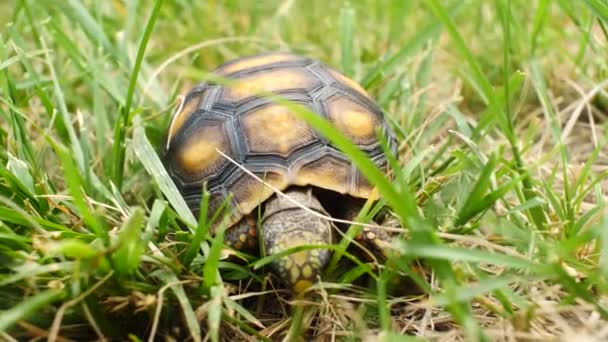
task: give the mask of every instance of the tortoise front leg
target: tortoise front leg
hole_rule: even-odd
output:
[[[248,215],[235,225],[225,231],[224,238],[224,242],[227,246],[246,253],[254,253],[257,249],[259,247],[257,229],[255,217],[252,215]]]
[[[375,257],[379,262],[384,263],[388,257],[388,250],[391,239],[388,233],[383,229],[372,227],[363,227],[361,231],[355,236],[355,240]],[[365,202],[353,199],[345,203],[341,217],[346,220],[355,222],[356,219]],[[372,259],[368,253],[365,253],[368,259]],[[376,224],[373,220],[369,223]]]
[[[390,247],[391,237],[387,231],[380,228],[370,227],[364,227],[355,238],[356,242],[368,251],[363,253],[365,258],[372,262],[374,258],[380,263],[390,269],[389,276],[387,280],[388,292],[397,296],[416,294],[422,293],[422,289],[405,273],[402,272],[403,268],[399,259],[392,260],[397,263],[388,262],[389,256],[399,256],[398,252]],[[345,205],[343,213],[343,218],[350,221],[355,221],[363,206],[363,202],[353,200]],[[415,266],[413,267],[408,267],[412,273],[417,273],[424,278],[426,272]]]

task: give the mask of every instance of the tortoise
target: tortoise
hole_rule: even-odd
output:
[[[198,217],[204,183],[209,194],[208,214],[212,215],[223,204],[227,207],[229,228],[224,231],[225,244],[240,251],[254,251],[259,248],[264,256],[302,245],[331,244],[335,239],[332,224],[319,214],[350,220],[354,219],[365,202],[372,194],[373,187],[345,154],[288,108],[260,95],[261,91],[270,92],[301,105],[329,120],[336,128],[347,136],[382,170],[387,170],[387,159],[378,137],[380,131],[392,152],[396,152],[396,140],[383,112],[359,84],[318,60],[287,52],[269,52],[235,59],[220,66],[213,73],[236,83],[222,86],[216,82],[204,82],[195,86],[186,94],[180,107],[173,116],[168,130],[165,157],[166,168],[193,213]],[[270,266],[295,293],[301,293],[318,279],[331,254],[327,248],[302,250],[276,259]],[[378,246],[390,239],[384,231],[366,227],[356,239],[382,259]],[[280,196],[263,182],[281,190],[285,196]]]

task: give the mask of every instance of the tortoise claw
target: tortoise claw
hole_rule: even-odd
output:
[[[390,242],[390,238],[386,231],[382,230],[378,228],[370,227],[364,227],[362,231],[354,239],[372,254],[365,253],[366,257],[371,260],[371,259],[376,258],[377,261],[383,263],[387,260],[388,256],[388,246]]]

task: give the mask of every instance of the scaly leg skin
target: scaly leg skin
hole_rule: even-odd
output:
[[[369,227],[363,227],[360,233],[354,239],[365,248],[376,258],[378,262],[383,263],[388,259],[388,246],[390,243],[390,236],[386,231],[379,228]],[[346,220],[351,221],[355,221],[362,207],[362,202],[356,200],[352,200],[345,203],[343,212],[341,216]],[[372,259],[368,253],[365,253],[368,259]],[[371,223],[376,223],[372,221]]]
[[[224,240],[226,245],[242,252],[249,253],[254,253],[258,247],[258,240],[256,222],[254,215],[249,215],[244,218],[237,224],[225,231]]]
[[[331,232],[332,227],[328,221],[305,210],[280,195],[274,197],[267,201],[260,233],[264,242],[264,253],[269,256],[291,248],[307,245],[328,245],[332,243]],[[328,249],[309,249],[302,251],[296,252],[277,259],[272,263],[272,267],[279,277],[289,285],[296,294],[300,294],[313,284],[321,274],[331,255]],[[292,188],[284,192],[290,198],[312,210],[325,214],[321,205],[309,189]]]

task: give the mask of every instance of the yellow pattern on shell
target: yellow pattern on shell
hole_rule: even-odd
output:
[[[273,53],[269,54],[260,55],[248,58],[245,58],[229,64],[220,68],[220,72],[223,74],[229,74],[234,73],[248,69],[258,68],[263,66],[272,64],[277,63],[295,61],[302,59],[301,57],[294,55],[286,53]]]
[[[314,78],[302,68],[285,68],[248,75],[238,79],[234,85],[225,89],[224,98],[230,101],[239,101],[252,96],[257,95],[261,92],[273,92],[283,90],[293,89],[310,88],[314,82]]]
[[[215,141],[209,141],[205,139],[201,139],[184,146],[184,150],[179,155],[180,163],[184,169],[191,173],[195,173],[199,170],[207,169],[208,168],[219,160],[221,156],[216,150],[222,146],[217,142]]]
[[[296,147],[316,139],[313,130],[307,125],[305,121],[299,118],[286,107],[274,104],[271,104],[255,111],[245,114],[241,120],[247,137],[247,142],[251,151],[261,153],[278,153],[285,156]]]
[[[332,190],[342,194],[351,192],[350,185],[349,176],[351,172],[351,167],[349,162],[338,160],[330,156],[324,156],[326,157],[319,158],[313,162],[305,165],[295,171],[294,185],[304,186],[311,185],[326,189]]]
[[[328,70],[332,76],[337,80],[343,83],[352,88],[358,92],[362,95],[368,98],[370,98],[370,96],[364,88],[356,82],[348,77],[332,69]]]
[[[345,97],[339,97],[331,100],[329,104],[329,114],[331,120],[339,130],[353,138],[358,143],[367,143],[376,140],[375,134],[375,130],[379,123],[378,119],[375,114],[364,107],[352,101]]]
[[[179,144],[175,153],[176,163],[179,167],[180,171],[189,175],[204,178],[209,176],[220,170],[222,166],[229,162],[217,150],[229,156],[233,156],[223,124],[218,122],[210,122],[203,125],[199,124],[188,131],[189,134]]]
[[[247,175],[240,179],[239,182],[234,184],[231,189],[234,197],[237,203],[237,210],[242,215],[246,215],[250,213],[261,203],[262,203],[272,195],[275,194],[273,190],[262,183]],[[267,176],[260,177],[267,183],[283,191],[287,187],[288,183],[286,175],[284,172],[278,170],[267,173]],[[238,218],[231,223],[235,223],[240,218]]]

